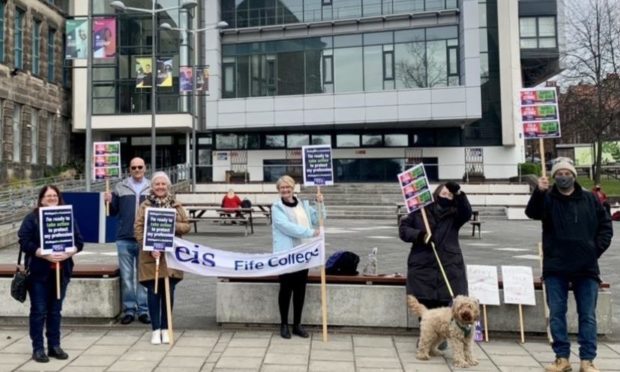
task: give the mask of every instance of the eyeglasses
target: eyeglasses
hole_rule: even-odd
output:
[[[131,170],[142,170],[143,168],[143,166],[131,166]]]

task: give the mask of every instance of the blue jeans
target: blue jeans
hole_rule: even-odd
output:
[[[122,308],[123,314],[132,316],[146,314],[148,310],[146,289],[138,282],[138,264],[139,250],[137,242],[133,240],[119,240],[116,242],[118,254],[118,258],[121,280]]]
[[[32,342],[33,351],[40,350],[44,350],[44,345],[43,330],[45,326],[48,347],[60,346],[60,332],[62,303],[66,293],[67,283],[61,284],[61,299],[57,300],[55,276],[50,275],[50,280],[45,281],[33,280],[29,280],[28,290],[31,304],[29,318],[29,331]]]
[[[165,283],[164,279],[159,279],[158,288],[158,294],[154,293],[155,280],[151,280],[144,282],[144,286],[147,288],[148,298],[148,309],[151,320],[152,330],[164,329],[168,329],[168,324],[165,294]],[[171,309],[174,304],[174,293],[176,284],[181,280],[170,278],[170,295]]]
[[[570,342],[568,337],[567,322],[566,318],[569,282],[573,283],[572,288],[577,306],[578,320],[578,331],[579,355],[581,360],[592,360],[596,359],[597,343],[596,309],[599,283],[595,278],[579,278],[572,280],[558,276],[548,276],[543,279],[546,286],[547,302],[550,312],[550,327],[553,340],[552,347],[557,357],[568,358],[570,354]]]

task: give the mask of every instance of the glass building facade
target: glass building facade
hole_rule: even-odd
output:
[[[116,55],[110,58],[93,58],[93,114],[145,114],[151,111],[151,87],[137,87],[139,59],[151,60],[152,54],[152,43],[153,27],[151,14],[128,11],[119,13],[109,5],[111,1],[91,0],[94,18],[114,18],[116,22]],[[191,112],[191,99],[179,92],[179,66],[192,66],[193,47],[191,37],[184,38],[176,31],[160,30],[156,28],[156,58],[164,66],[171,64],[172,83],[168,86],[155,87],[157,100],[156,112],[163,113]],[[192,13],[177,9],[157,13],[156,24],[168,23],[173,27],[186,27],[193,22]],[[127,0],[123,3],[128,7],[151,9],[151,1]],[[156,8],[165,8],[180,7],[182,0],[158,0]]]

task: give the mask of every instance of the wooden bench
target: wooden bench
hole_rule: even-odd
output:
[[[472,211],[472,217],[470,221],[469,222],[472,227],[472,237],[475,237],[475,232],[477,228],[478,230],[478,238],[481,239],[481,224],[484,222],[480,221],[480,220],[478,211]]]
[[[252,208],[243,208],[232,211],[223,209],[220,207],[209,204],[207,205],[199,205],[183,206],[188,212],[189,218],[189,222],[193,224],[195,233],[197,233],[197,223],[200,221],[212,221],[220,223],[226,223],[237,224],[245,228],[244,235],[247,236],[248,232],[253,234],[254,232]]]
[[[73,269],[72,278],[112,278],[120,276],[120,271],[117,264],[76,264]],[[16,264],[0,264],[0,277],[11,277],[15,274]],[[23,269],[23,265],[19,266]]]

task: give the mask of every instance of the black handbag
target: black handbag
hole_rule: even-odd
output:
[[[15,273],[11,283],[11,296],[16,300],[22,303],[26,300],[27,294],[27,290],[29,271],[28,266],[22,271],[20,268],[22,252],[20,247],[19,252],[18,259]]]

